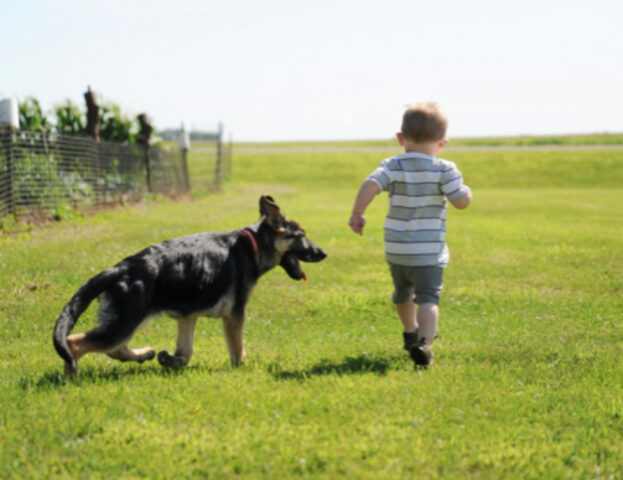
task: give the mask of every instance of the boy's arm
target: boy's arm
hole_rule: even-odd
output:
[[[468,189],[467,193],[461,197],[450,202],[455,208],[459,209],[463,209],[467,208],[470,204],[472,199],[472,195],[471,190]]]
[[[366,209],[376,195],[381,192],[381,187],[376,181],[368,179],[362,184],[355,201],[349,223],[350,228],[356,233],[362,235],[366,221],[364,215]]]

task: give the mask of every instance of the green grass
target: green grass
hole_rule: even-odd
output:
[[[623,145],[623,133],[596,133],[594,134],[558,135],[540,136],[490,137],[461,137],[457,138],[451,137],[448,147],[498,147],[502,146],[515,147],[562,146],[570,146]],[[260,149],[264,147],[275,148],[345,149],[356,148],[395,148],[397,143],[394,137],[385,139],[348,141],[324,141],[320,142],[298,141],[264,143],[260,142],[237,142],[234,147],[246,149]]]
[[[623,151],[507,151],[503,152],[449,152],[446,157],[457,162],[474,193],[474,203],[466,211],[450,211],[448,237],[452,258],[446,274],[441,309],[441,337],[435,345],[436,363],[429,371],[416,371],[401,348],[401,329],[390,302],[391,282],[383,257],[382,226],[387,198],[377,198],[370,208],[364,237],[353,235],[346,226],[352,202],[361,181],[380,161],[379,153],[235,153],[233,179],[223,192],[192,202],[168,202],[129,208],[0,239],[0,478],[522,478],[620,478],[623,474],[623,331],[619,325],[623,308],[623,231],[618,207],[623,200]],[[51,345],[51,330],[63,305],[86,278],[152,242],[196,231],[239,228],[256,220],[258,197],[272,193],[287,215],[298,220],[330,256],[322,263],[305,266],[310,283],[293,282],[278,268],[261,279],[249,304],[245,334],[249,366],[234,370],[228,363],[219,320],[201,319],[196,332],[195,355],[189,367],[179,372],[163,371],[157,364],[125,365],[95,354],[82,359],[80,379],[70,382],[60,375],[62,366]],[[174,345],[175,323],[163,317],[139,333],[132,344],[170,350]],[[76,332],[93,324],[94,306],[80,320]]]

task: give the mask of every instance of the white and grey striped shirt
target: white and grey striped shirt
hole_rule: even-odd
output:
[[[447,208],[446,199],[451,201],[461,198],[469,192],[469,187],[463,184],[461,174],[454,163],[417,152],[408,152],[384,160],[381,164],[368,178],[378,183],[382,191],[389,191],[389,211],[385,221],[385,251],[387,260],[393,264],[416,266],[447,266],[449,259],[449,251],[445,241]]]

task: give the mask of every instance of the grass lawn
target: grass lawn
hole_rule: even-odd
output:
[[[380,163],[379,152],[234,153],[233,180],[223,191],[192,202],[159,201],[0,238],[0,478],[451,478],[621,478],[623,474],[623,228],[618,206],[623,202],[623,151],[562,151],[447,152],[446,158],[457,162],[474,193],[474,203],[466,211],[449,211],[448,238],[452,257],[445,279],[434,368],[418,372],[401,349],[401,327],[390,301],[391,281],[383,256],[382,229],[387,197],[377,198],[370,208],[365,236],[356,236],[346,227],[350,209],[361,180]],[[237,369],[230,368],[219,320],[202,319],[197,327],[194,358],[182,371],[164,371],[157,363],[121,364],[99,354],[84,357],[78,381],[66,381],[51,341],[52,328],[65,302],[88,277],[151,243],[196,231],[234,229],[256,221],[259,195],[272,194],[287,215],[299,221],[329,256],[324,262],[305,266],[309,283],[293,282],[279,267],[261,279],[248,306],[245,332],[248,366]],[[136,335],[133,345],[172,350],[175,341],[176,323],[162,317]],[[93,325],[94,303],[74,329],[81,332]]]
[[[479,137],[451,138],[450,147],[506,147],[573,146],[619,146],[623,145],[623,133],[603,133],[601,134],[586,134],[538,136],[494,137]],[[273,148],[308,148],[312,149],[345,148],[393,148],[397,145],[395,138],[391,138],[372,140],[342,141],[329,141],[315,142],[295,141],[275,143],[249,142],[236,143],[236,148],[249,149],[259,149],[264,147]]]

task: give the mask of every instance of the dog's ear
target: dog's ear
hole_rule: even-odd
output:
[[[266,218],[267,223],[276,231],[282,233],[286,230],[283,226],[283,216],[280,211],[279,207],[271,196],[262,196],[259,201],[260,211],[260,215]]]

